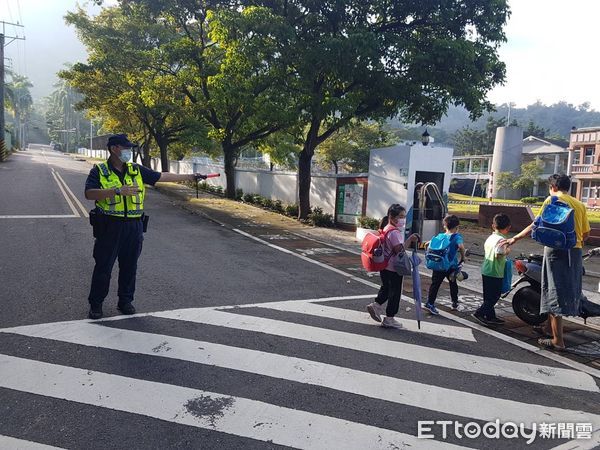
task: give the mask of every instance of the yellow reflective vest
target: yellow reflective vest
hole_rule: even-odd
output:
[[[125,196],[117,195],[102,200],[96,201],[96,206],[102,210],[107,215],[131,218],[141,217],[143,212],[144,206],[145,188],[140,171],[137,166],[131,163],[125,163],[125,171],[123,184],[117,174],[110,170],[107,162],[96,164],[99,170],[101,189],[111,189],[120,188],[124,185],[137,186],[140,191],[136,196]]]

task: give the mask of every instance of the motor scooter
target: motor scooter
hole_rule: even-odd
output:
[[[513,282],[509,291],[502,294],[501,298],[506,298],[515,288],[523,283],[528,283],[520,288],[514,293],[512,300],[512,306],[513,310],[518,317],[527,324],[535,326],[541,324],[547,320],[547,313],[540,313],[541,287],[541,276],[543,256],[538,254],[531,254],[527,256],[521,255],[514,259],[514,264],[519,276],[516,281]],[[581,299],[580,316],[586,321],[588,317],[595,317],[600,316],[600,305],[589,301],[584,295]],[[600,246],[587,252],[583,258],[584,261],[593,256],[600,254]],[[585,268],[583,268],[583,274],[585,274]]]

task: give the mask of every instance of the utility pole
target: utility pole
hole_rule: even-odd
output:
[[[5,125],[4,106],[5,108],[4,99],[5,84],[4,77],[4,47],[6,46],[15,40],[25,40],[25,37],[11,36],[6,36],[5,30],[5,26],[8,25],[23,27],[23,25],[0,21],[2,25],[2,33],[0,33],[0,162],[4,161],[7,157],[9,149],[6,148],[5,141]],[[9,43],[5,43],[6,38],[10,39]],[[18,133],[21,130],[17,130]]]

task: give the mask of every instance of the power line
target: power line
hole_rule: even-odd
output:
[[[4,54],[4,47],[16,40],[25,40],[25,36],[21,37],[15,32],[15,36],[7,36],[5,31],[6,25],[12,25],[16,27],[23,27],[23,25],[8,22],[0,21],[2,28],[2,33],[0,33],[0,161],[3,161],[7,156],[5,144],[5,131],[4,108]],[[5,38],[11,39],[5,44]]]
[[[23,24],[22,16],[21,15],[20,0],[17,0],[17,6],[19,17],[19,23]]]

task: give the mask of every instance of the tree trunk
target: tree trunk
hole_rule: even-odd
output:
[[[160,139],[156,139],[158,145],[160,150],[161,164],[161,171],[164,172],[169,172],[170,170],[170,165],[168,155],[168,144],[166,140]]]
[[[15,142],[13,145],[13,147],[22,149],[21,148],[21,130],[20,111],[15,108],[14,111],[14,130]]]
[[[338,174],[338,170],[339,170],[337,161],[333,161],[334,168],[335,174]]]
[[[151,168],[150,146],[150,142],[151,141],[147,140],[146,141],[145,140],[140,148],[142,165],[145,167]]]
[[[303,220],[307,219],[308,215],[310,212],[310,197],[311,175],[311,162],[314,151],[314,146],[310,148],[308,141],[299,155],[298,172],[299,202],[299,213],[298,218]]]
[[[222,143],[222,147],[224,156],[224,167],[226,178],[226,187],[225,194],[226,198],[233,199],[235,198],[235,159],[236,161],[235,149],[231,147],[231,145],[226,143]]]
[[[302,220],[306,220],[310,212],[310,198],[311,176],[311,163],[314,152],[318,144],[317,138],[321,122],[318,118],[314,118],[307,133],[303,148],[299,155],[298,172],[299,209],[298,219]]]

